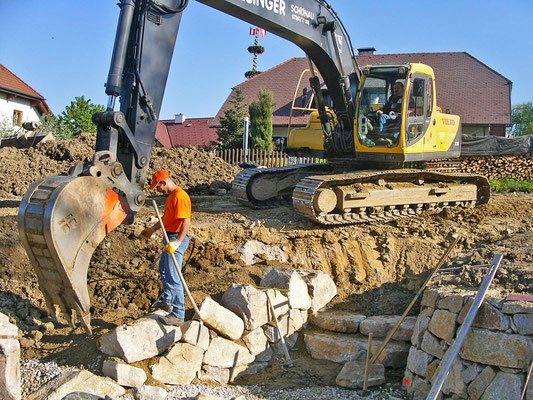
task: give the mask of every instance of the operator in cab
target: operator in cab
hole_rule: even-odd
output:
[[[400,121],[399,118],[401,114],[402,103],[403,97],[404,87],[403,83],[397,81],[393,87],[393,94],[389,98],[384,107],[376,112],[376,114],[379,118],[380,127],[379,134],[385,134],[388,126],[393,124],[398,126]]]
[[[159,269],[164,289],[162,299],[163,304],[162,308],[170,313],[159,318],[164,324],[178,326],[182,325],[185,317],[184,288],[171,255],[174,254],[181,272],[183,262],[183,258],[189,244],[189,238],[188,233],[191,226],[191,201],[189,195],[172,180],[166,170],[159,170],[153,176],[150,188],[168,197],[166,201],[162,220],[168,236],[169,240],[165,247],[159,263]],[[147,240],[156,232],[162,226],[158,221],[156,224],[143,230],[140,235]]]

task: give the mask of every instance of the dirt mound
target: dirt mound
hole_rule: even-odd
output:
[[[95,135],[85,133],[74,139],[57,142],[39,144],[36,148],[20,149],[9,147],[0,148],[0,155],[2,162],[0,169],[0,198],[11,198],[23,195],[32,183],[49,176],[68,173],[69,168],[75,163],[90,161],[94,153],[95,143]],[[152,157],[147,177],[148,184],[153,173],[159,169],[167,169],[178,184],[192,194],[217,194],[219,189],[230,190],[231,183],[238,170],[213,154],[193,148],[179,148],[173,149],[155,148],[152,153]]]

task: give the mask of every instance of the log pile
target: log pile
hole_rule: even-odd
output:
[[[492,180],[500,180],[506,178],[522,181],[533,180],[533,153],[526,153],[526,154],[495,156],[464,156],[458,159],[441,160],[427,163],[427,168],[433,170],[441,172],[458,173],[465,173],[485,176]]]

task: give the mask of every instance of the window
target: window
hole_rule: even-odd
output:
[[[13,125],[18,126],[22,126],[22,111],[14,110],[13,113]]]

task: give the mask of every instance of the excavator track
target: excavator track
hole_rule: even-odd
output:
[[[296,209],[310,219],[323,225],[340,225],[367,222],[387,221],[419,214],[426,210],[435,210],[452,207],[473,207],[477,204],[488,203],[490,196],[490,186],[488,180],[482,176],[459,174],[448,174],[416,170],[396,170],[394,171],[363,171],[346,174],[305,177],[295,188],[293,194],[293,204]]]

